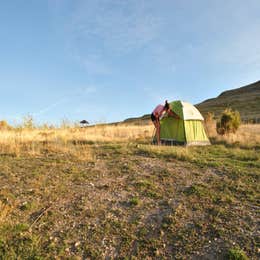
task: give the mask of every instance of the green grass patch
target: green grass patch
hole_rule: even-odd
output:
[[[236,248],[229,249],[227,256],[227,259],[232,260],[249,260],[249,259],[245,253],[244,251],[239,248],[236,247]]]
[[[136,206],[140,204],[141,202],[139,198],[138,197],[134,197],[129,200],[129,205],[132,206]]]
[[[193,184],[195,185],[192,185],[188,187],[184,190],[184,194],[188,196],[193,195],[197,195],[199,197],[205,197],[209,192],[204,186]]]

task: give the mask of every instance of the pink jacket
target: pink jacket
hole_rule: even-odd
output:
[[[160,104],[161,105],[156,106],[156,107],[153,111],[154,116],[159,117],[161,117],[164,111],[164,106]]]

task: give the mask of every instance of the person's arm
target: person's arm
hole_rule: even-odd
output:
[[[166,110],[165,112],[164,110],[161,115],[159,117],[160,120],[164,118],[167,114]]]
[[[177,119],[180,119],[180,117],[174,112],[170,109],[169,109],[167,113],[168,115]]]

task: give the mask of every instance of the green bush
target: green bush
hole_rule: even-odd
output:
[[[238,111],[233,111],[232,109],[228,108],[223,112],[221,116],[220,121],[217,122],[217,130],[218,134],[225,135],[223,134],[235,133],[239,127],[241,123],[241,120],[240,115]]]

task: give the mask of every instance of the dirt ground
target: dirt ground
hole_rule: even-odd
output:
[[[59,258],[68,259],[228,259],[233,251],[242,252],[251,259],[259,259],[259,176],[260,170],[259,151],[245,151],[216,145],[209,148],[189,148],[173,151],[169,148],[151,149],[147,145],[104,143],[86,145],[86,149],[91,149],[95,156],[93,160],[84,161],[68,155],[55,153],[36,157],[15,157],[7,154],[0,156],[0,258],[41,259]]]

